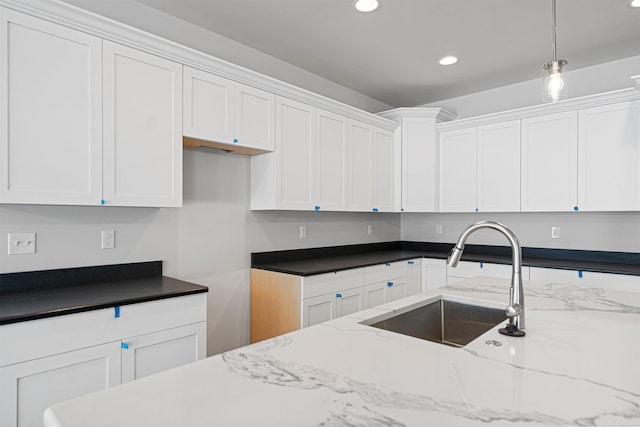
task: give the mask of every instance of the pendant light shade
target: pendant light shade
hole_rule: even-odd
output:
[[[568,61],[557,59],[556,44],[556,0],[552,0],[552,39],[553,61],[547,63],[543,65],[543,102],[555,102],[567,98],[568,94],[567,87],[567,73],[564,68]]]

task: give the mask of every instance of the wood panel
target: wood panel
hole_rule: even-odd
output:
[[[287,274],[256,269],[251,269],[251,343],[257,342],[296,330],[301,328],[301,277]]]

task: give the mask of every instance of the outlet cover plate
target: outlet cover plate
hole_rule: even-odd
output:
[[[8,233],[8,255],[25,254],[36,254],[36,233]]]

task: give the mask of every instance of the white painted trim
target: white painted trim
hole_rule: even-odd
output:
[[[636,89],[636,90],[640,91],[640,75],[634,75],[636,76],[631,76],[631,80],[633,81],[634,86]]]
[[[447,122],[455,119],[455,114],[441,108],[431,108],[421,107],[409,108],[405,107],[403,108],[398,108],[377,113],[380,116],[395,121],[399,123],[402,118],[416,118],[435,119],[436,123]]]
[[[208,72],[297,101],[301,102],[394,132],[398,123],[278,80],[154,35],[57,0],[0,0],[0,5],[24,13],[62,25],[108,40],[171,60],[198,69]]]
[[[551,104],[542,104],[534,106],[511,110],[442,123],[438,124],[437,128],[439,132],[455,130],[476,126],[494,124],[507,121],[535,117],[555,113],[563,112],[633,100],[640,99],[640,91],[629,88],[599,94],[586,96],[558,102]]]

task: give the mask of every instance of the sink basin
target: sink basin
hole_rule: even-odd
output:
[[[481,335],[507,319],[504,309],[498,309],[478,306],[444,299],[440,299],[429,304],[375,323],[369,326],[435,342],[456,347],[463,347]]]

